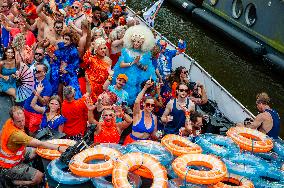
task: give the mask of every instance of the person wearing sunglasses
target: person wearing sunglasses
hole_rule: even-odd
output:
[[[112,107],[104,108],[101,117],[103,121],[99,121],[99,122],[94,118],[94,114],[93,112],[96,107],[93,103],[90,97],[85,102],[88,109],[88,122],[92,124],[96,124],[97,126],[94,137],[94,143],[114,143],[118,144],[120,140],[121,135],[124,129],[125,129],[132,123],[132,119],[128,114],[124,113],[121,107]],[[121,121],[117,122],[116,118],[121,118]]]
[[[72,5],[72,7],[71,5],[73,12],[74,10],[74,16],[72,20],[74,20],[68,24],[81,34],[82,33],[81,29],[81,25],[83,20],[87,19],[86,15],[83,13],[82,9],[82,5],[79,1],[75,1]]]
[[[112,13],[112,18],[111,16],[110,20],[115,27],[120,26],[126,25],[126,21],[125,17],[122,16],[122,9],[119,5],[115,5],[113,8]]]
[[[34,109],[31,105],[31,103],[35,95],[39,96],[38,97],[37,105],[40,107],[46,106],[52,94],[52,88],[50,82],[47,80],[46,75],[48,69],[46,65],[41,63],[37,63],[35,67],[34,73],[35,79],[34,90],[31,96],[25,100],[24,106],[24,110],[26,119],[26,125],[29,132],[29,135],[33,135],[38,129],[39,131],[39,125],[40,127],[42,117],[43,117],[41,113],[35,110]],[[36,87],[37,89],[38,85],[42,85],[43,86],[43,90],[40,94],[36,92]]]
[[[35,24],[31,25],[32,30],[38,29],[38,34],[37,38],[39,42],[47,38],[50,41],[51,45],[56,45],[61,39],[61,33],[63,29],[63,27],[64,15],[59,12],[61,11],[54,11],[52,15],[42,10],[46,10],[45,8],[50,6],[49,4],[49,0],[43,0],[39,5],[37,8],[37,13],[39,17],[37,18]]]
[[[171,95],[173,98],[177,98],[176,93],[177,87],[179,83],[183,83],[187,85],[189,89],[189,93],[188,91],[191,100],[197,105],[203,105],[207,103],[208,101],[208,99],[206,91],[204,85],[198,82],[191,82],[189,78],[189,72],[185,67],[181,66],[180,66],[173,72],[168,76],[167,80],[169,84],[166,85],[166,89],[165,87],[162,91],[162,95],[165,99],[166,97],[164,96],[168,96],[168,94],[171,90]]]
[[[50,65],[48,61],[45,57],[45,49],[39,46],[35,49],[34,55],[34,59],[32,63],[30,65],[30,69],[34,71],[36,68],[35,69],[36,64],[37,64],[41,63],[46,65],[48,69],[46,76],[46,78],[47,78],[49,82],[50,80],[50,72],[51,70]]]
[[[180,128],[185,126],[186,118],[186,113],[194,111],[195,107],[194,103],[191,101],[188,95],[189,88],[188,87],[185,83],[180,83],[177,87],[176,94],[177,92],[177,98],[172,99],[168,102],[165,110],[162,116],[161,120],[164,124],[164,133],[167,134],[179,134],[179,130]]]
[[[157,134],[156,136],[157,130],[157,118],[153,113],[153,111],[155,107],[155,103],[154,99],[150,96],[145,97],[145,98],[142,103],[142,110],[141,107],[141,103],[142,99],[145,94],[147,89],[153,86],[154,82],[150,80],[148,80],[143,88],[136,98],[133,109],[133,124],[132,131],[126,138],[124,142],[124,146],[138,140],[158,139]]]

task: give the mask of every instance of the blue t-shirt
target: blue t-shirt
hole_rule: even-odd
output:
[[[123,104],[121,103],[123,102],[127,102],[128,98],[128,93],[124,90],[123,89],[119,90],[115,89],[115,85],[110,85],[109,87],[108,85],[108,90],[116,94],[118,98],[118,100],[116,104],[119,105]]]
[[[43,83],[44,88],[40,95],[42,97],[48,96],[49,98],[52,94],[52,88],[50,83],[47,79],[46,77],[45,79],[41,81],[42,85]],[[32,95],[28,98],[26,100],[24,105],[24,109],[30,112],[39,114],[39,112],[35,111],[30,105],[32,100],[34,96],[33,92]],[[34,89],[36,89],[36,88],[40,82],[38,82],[36,79],[35,82]],[[37,105],[41,107],[43,107],[43,105],[38,102],[37,101]]]
[[[172,59],[176,56],[177,50],[172,50],[166,49],[164,52],[160,53],[160,54],[157,60],[154,60],[153,63],[156,69],[157,67],[159,71],[161,76],[162,76],[163,80],[167,77],[166,76],[170,74],[172,70]]]

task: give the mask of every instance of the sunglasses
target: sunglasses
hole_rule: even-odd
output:
[[[112,29],[112,27],[104,27],[104,29]]]
[[[62,31],[63,27],[55,27],[55,29],[61,29]]]
[[[44,72],[40,70],[35,70],[35,74],[38,74]]]
[[[104,117],[113,117],[113,114],[106,114],[104,115],[102,116]]]
[[[181,92],[188,92],[188,89],[177,89]]]
[[[188,74],[188,71],[182,71],[183,74]]]
[[[44,55],[41,53],[35,53],[35,55],[42,56]]]
[[[155,106],[155,104],[149,103],[145,103],[146,108],[147,107],[150,107],[154,108]]]
[[[81,7],[76,6],[72,6],[73,9],[79,9]]]
[[[90,9],[92,7],[85,5],[82,6],[86,9]]]

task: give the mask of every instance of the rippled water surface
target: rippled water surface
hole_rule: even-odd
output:
[[[165,3],[159,12],[155,22],[155,29],[175,44],[177,44],[179,38],[186,40],[188,44],[187,54],[191,56],[222,85],[236,98],[253,113],[257,115],[257,110],[255,104],[255,98],[256,94],[262,91],[266,91],[272,99],[272,107],[278,110],[282,121],[281,137],[284,138],[284,77],[276,74],[271,72],[268,67],[264,66],[260,61],[255,59],[232,43],[217,33],[214,33],[207,28],[198,24],[197,22],[193,21],[191,17],[183,15],[181,11],[174,8],[172,5]],[[145,7],[149,7],[152,1],[129,0],[128,5],[135,11],[144,9]]]

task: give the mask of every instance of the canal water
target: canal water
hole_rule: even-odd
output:
[[[255,103],[255,98],[257,93],[264,91],[270,95],[272,103],[272,107],[278,110],[281,120],[281,137],[284,138],[284,80],[282,75],[282,81],[280,75],[272,72],[268,66],[263,64],[260,60],[256,59],[217,33],[214,33],[207,28],[200,25],[189,16],[183,15],[181,11],[176,9],[170,4],[164,2],[155,20],[155,29],[175,44],[177,44],[179,38],[186,40],[188,44],[187,54],[193,58],[207,71],[238,100],[254,114],[256,115],[257,111]],[[149,7],[152,1],[148,0],[128,0],[128,5],[135,11],[141,10],[147,7]]]

